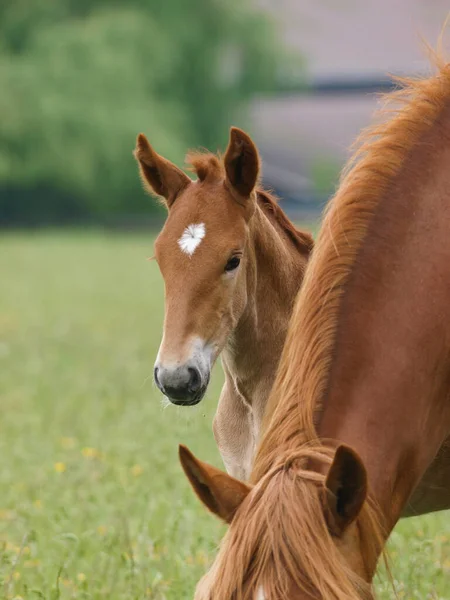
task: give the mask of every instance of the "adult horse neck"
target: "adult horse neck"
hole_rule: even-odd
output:
[[[313,243],[311,236],[295,228],[270,194],[258,186],[260,163],[258,152],[251,139],[239,129],[232,128],[228,148],[223,160],[212,154],[191,153],[187,158],[199,178],[194,182],[182,171],[155,152],[143,135],[139,136],[135,153],[145,186],[162,197],[168,209],[168,218],[155,244],[155,255],[164,278],[165,288],[165,316],[163,338],[155,366],[155,381],[162,392],[175,404],[192,405],[201,401],[209,382],[210,371],[218,355],[222,352],[225,380],[214,421],[214,433],[227,470],[235,476],[244,479],[249,477],[266,403],[275,375],[293,306]]]
[[[315,406],[317,435],[322,438],[344,440],[359,452],[370,474],[370,480],[375,496],[391,523],[395,523],[400,515],[412,515],[450,508],[450,429],[449,425],[450,403],[450,321],[448,312],[450,293],[450,236],[450,67],[441,63],[439,74],[434,78],[408,83],[406,90],[393,95],[393,100],[407,103],[395,119],[368,132],[355,159],[363,158],[358,164],[352,163],[344,175],[340,190],[321,231],[319,255],[328,251],[329,274],[341,281],[327,300],[339,316],[332,330],[332,338],[333,359],[330,370],[321,382],[323,386],[319,403]],[[267,416],[268,423],[278,400],[273,394]],[[379,451],[380,438],[383,442],[383,455]],[[310,305],[317,301],[317,288]],[[312,267],[310,277],[318,274]]]
[[[371,583],[382,547],[420,481],[427,473],[450,432],[450,64],[439,64],[439,74],[426,80],[409,82],[406,90],[393,97],[406,104],[392,119],[369,132],[355,162],[347,169],[326,217],[294,311],[269,405],[268,422],[256,459],[250,488],[198,461],[185,449],[181,449],[181,462],[195,490],[207,507],[231,524],[213,568],[199,586],[195,597],[200,600],[237,598],[353,600],[373,598]],[[449,499],[450,478],[446,477],[442,493]]]

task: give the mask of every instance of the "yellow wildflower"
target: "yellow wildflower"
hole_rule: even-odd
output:
[[[137,464],[131,468],[131,472],[133,476],[137,477],[141,475],[143,471],[143,467]]]
[[[66,471],[66,466],[64,462],[57,462],[54,464],[54,468],[57,473],[62,473]]]
[[[82,582],[86,581],[86,576],[85,574],[80,572],[77,576],[77,580],[80,582]]]
[[[100,456],[100,452],[96,449],[92,447],[83,447],[81,451],[82,455],[86,458],[99,458]]]

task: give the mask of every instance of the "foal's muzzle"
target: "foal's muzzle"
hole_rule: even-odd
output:
[[[160,390],[173,404],[183,406],[191,406],[196,404],[201,401],[206,391],[209,381],[210,375],[209,371],[204,374],[196,365],[187,363],[186,365],[174,367],[165,367],[162,365],[156,365],[154,371],[154,376],[155,382]]]

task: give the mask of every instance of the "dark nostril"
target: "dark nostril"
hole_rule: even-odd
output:
[[[159,388],[161,387],[158,376],[158,371],[159,371],[158,367],[155,367],[154,370],[154,380],[156,384],[158,387]]]
[[[201,380],[200,373],[196,368],[190,367],[188,369],[190,375],[189,386],[190,390],[195,392],[199,390],[201,386]]]

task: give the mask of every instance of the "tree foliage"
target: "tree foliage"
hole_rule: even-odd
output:
[[[108,0],[3,0],[0,6],[0,107],[2,118],[0,133],[0,220],[51,219],[64,215],[101,216],[111,213],[143,213],[155,208],[141,192],[131,152],[137,132],[144,131],[159,152],[181,164],[186,147],[201,146],[216,148],[225,141],[229,127],[253,93],[273,88],[279,57],[274,30],[267,18],[241,0],[132,0],[126,3]]]

